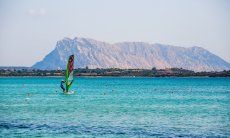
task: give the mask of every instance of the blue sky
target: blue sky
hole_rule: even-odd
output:
[[[152,43],[160,43],[187,47],[196,46],[200,46],[219,56],[230,63],[230,1],[228,0],[29,0],[0,0],[0,66],[31,66],[36,62],[43,59],[45,55],[54,49],[57,41],[65,37],[86,37],[108,42],[112,43],[126,41],[140,41]]]

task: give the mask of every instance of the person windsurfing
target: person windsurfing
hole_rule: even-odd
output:
[[[65,84],[65,82],[66,81],[62,80],[60,86],[63,91],[64,92],[65,92],[65,88],[63,84]]]
[[[73,82],[73,78],[74,66],[74,55],[70,55],[68,60],[67,65],[65,76],[65,80],[63,80],[62,79],[61,84],[60,86],[64,93],[68,93],[69,91],[69,89]],[[64,86],[63,84],[65,84],[65,88]]]

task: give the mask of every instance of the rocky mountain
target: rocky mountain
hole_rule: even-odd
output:
[[[77,37],[73,39],[65,38],[57,42],[56,47],[53,51],[46,56],[42,61],[38,62],[32,66],[33,68],[50,70],[51,69],[65,69],[67,60],[69,55],[74,54],[75,56],[75,68],[83,68],[87,66],[90,68],[149,68],[169,68],[174,67],[187,69],[197,71],[213,71],[230,70],[230,64],[219,57],[200,47],[196,47],[196,46],[188,48],[167,45],[157,44],[152,44],[141,42],[127,42],[111,44],[90,39],[86,38],[79,38]]]

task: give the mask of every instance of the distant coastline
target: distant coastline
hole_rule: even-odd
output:
[[[44,70],[45,69],[51,70],[60,69],[65,69],[67,62],[63,59],[68,59],[69,55],[74,53],[76,59],[77,59],[75,63],[76,67],[84,68],[87,66],[90,68],[114,68],[131,69],[135,68],[144,69],[150,69],[154,67],[158,69],[171,68],[171,67],[189,69],[195,71],[215,71],[230,70],[230,64],[226,61],[216,55],[201,47],[195,46],[187,48],[183,47],[156,43],[152,44],[144,42],[123,42],[111,44],[106,42],[95,40],[96,39],[76,37],[72,39],[66,37],[56,42],[55,48],[40,61],[36,62],[32,67],[38,69]]]
[[[129,69],[109,68],[105,69],[101,68],[94,69],[90,69],[88,67],[84,68],[79,68],[74,70],[74,76],[78,76],[101,77],[105,76],[120,77],[230,77],[230,70],[226,71],[221,71],[217,72],[195,72],[193,71],[180,68],[174,68],[158,69],[154,68],[150,69]],[[1,77],[22,76],[36,76],[45,77],[60,76],[64,76],[65,74],[65,70],[41,70],[35,69],[28,67],[0,67],[0,75]]]

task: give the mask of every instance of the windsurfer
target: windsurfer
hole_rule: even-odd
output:
[[[62,89],[64,93],[65,91],[65,89],[63,84],[66,82],[63,80],[62,79],[60,86]]]
[[[73,55],[69,56],[69,57],[66,68],[65,76],[65,80],[62,80],[60,86],[64,93],[68,93],[71,85],[72,85],[73,81],[74,65],[74,55]]]

